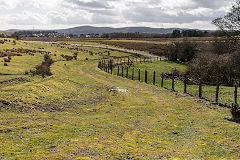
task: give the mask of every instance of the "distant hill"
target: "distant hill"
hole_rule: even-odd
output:
[[[0,34],[4,34],[8,36],[11,36],[14,32],[8,30],[6,31],[0,31]]]
[[[158,34],[165,34],[172,33],[174,29],[175,30],[181,30],[179,31],[186,30],[190,30],[186,28],[160,28],[142,27],[125,27],[121,28],[103,27],[84,26],[80,26],[80,27],[69,28],[67,29],[49,30],[26,30],[10,29],[4,32],[11,33],[12,33],[20,31],[55,31],[61,34],[69,34],[78,35],[85,34],[83,35],[90,34],[100,34],[100,35],[104,33],[134,33],[139,32],[139,33]],[[193,30],[203,31],[204,30],[194,29]],[[208,32],[212,32],[213,31],[207,30]]]
[[[80,26],[82,27],[68,28],[70,29],[55,30],[60,33],[73,34],[79,35],[82,34],[95,34],[112,33],[133,33],[137,32],[142,33],[146,33],[163,34],[172,33],[172,31],[177,29],[180,30],[184,30],[186,29],[174,28],[159,28],[141,27],[130,27],[118,28],[104,27],[100,27],[84,26]]]
[[[21,30],[16,29],[9,29],[5,31],[8,32],[13,33]]]

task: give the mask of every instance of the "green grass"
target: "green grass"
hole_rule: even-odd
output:
[[[72,51],[54,45],[38,44],[24,44],[29,47],[38,47],[44,45],[46,51],[56,52],[58,56],[52,56],[56,62],[50,67],[53,75],[44,79],[38,76],[22,75],[21,77],[29,80],[29,82],[0,83],[0,159],[122,159],[239,159],[240,128],[238,124],[225,120],[224,117],[231,115],[228,109],[219,107],[181,93],[172,92],[163,88],[130,80],[106,73],[97,68],[97,61],[80,59],[71,61],[64,61],[59,55],[64,53],[71,55]],[[1,76],[0,81],[12,79],[17,75]],[[122,92],[117,89],[126,89],[128,92]],[[9,102],[11,106],[1,104],[5,102]],[[39,56],[39,64],[42,60],[42,56]],[[85,52],[79,57],[85,57]],[[171,72],[171,67],[167,69]],[[123,54],[119,51],[118,55]],[[153,64],[143,64],[146,65],[155,65]],[[184,68],[182,65],[178,68]],[[22,63],[26,62],[22,59]]]
[[[134,80],[138,80],[139,68],[140,70],[140,80],[141,82],[145,82],[145,71],[147,71],[147,76],[148,76],[147,80],[148,84],[153,84],[153,80],[154,72],[155,70],[155,83],[157,86],[161,86],[161,77],[162,73],[172,73],[174,69],[175,70],[179,70],[177,71],[181,74],[183,74],[186,69],[186,65],[177,63],[164,61],[160,61],[158,62],[152,62],[141,63],[137,63],[129,68],[128,78],[132,80],[132,74],[134,74]],[[219,103],[230,106],[234,103],[234,87],[232,87],[220,86],[219,95]],[[215,102],[216,98],[216,86],[203,85],[202,88],[202,97],[207,99],[213,102]],[[199,95],[199,86],[197,85],[187,85],[187,93],[188,93],[196,97],[200,96]],[[184,92],[184,82],[179,80],[175,80],[174,90],[178,92]],[[168,89],[172,89],[172,80],[168,78],[165,77],[164,80],[163,86]],[[113,75],[117,75],[118,70],[117,66],[113,71]],[[124,77],[126,77],[127,72],[126,65],[124,68]],[[120,76],[122,76],[122,69],[120,65],[119,77]],[[240,101],[240,96],[238,96],[238,101]],[[238,94],[240,90],[238,87]]]

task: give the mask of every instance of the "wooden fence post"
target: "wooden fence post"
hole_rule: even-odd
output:
[[[156,72],[154,70],[153,77],[153,85],[155,85],[156,81],[155,83],[156,79]]]
[[[123,74],[124,70],[124,67],[122,65],[122,77],[124,76],[124,72]]]
[[[101,69],[104,70],[104,61],[102,59],[102,62]]]
[[[145,83],[147,83],[147,70],[145,70]]]
[[[132,70],[132,80],[134,80],[134,67]]]
[[[119,71],[120,69],[118,64],[118,70],[117,74],[119,77]]]
[[[128,78],[128,66],[126,69],[126,78]]]
[[[147,83],[147,70],[145,70],[145,83]]]
[[[99,60],[98,67],[99,68],[101,68],[101,62]]]
[[[217,105],[219,101],[219,87],[220,87],[219,83],[217,83],[216,90],[216,98],[215,101]]]
[[[104,71],[107,72],[107,68],[105,60],[104,61]]]
[[[172,74],[172,89],[170,90],[174,91],[175,89],[175,85],[174,87],[175,84],[174,79],[175,81],[174,74]]]
[[[185,73],[184,78],[184,93],[187,93],[187,84],[188,78],[187,80],[187,75]]]
[[[161,87],[165,86],[164,85],[164,73],[162,73],[161,80]]]
[[[114,65],[110,64],[111,74],[113,74],[113,66]]]
[[[141,81],[141,76],[140,78],[141,74],[140,72],[141,72],[140,68],[138,71],[138,80]]]
[[[199,98],[202,98],[202,84],[200,79],[199,82]]]
[[[237,91],[238,87],[239,86],[235,85],[234,98],[234,103],[237,104],[239,104],[237,102],[237,98],[238,92]]]

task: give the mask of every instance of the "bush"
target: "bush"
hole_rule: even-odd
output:
[[[8,66],[8,64],[6,63],[4,63],[4,66]]]
[[[72,60],[74,57],[66,55],[62,55],[64,54],[60,55],[68,61]]]
[[[4,62],[11,62],[11,60],[6,58],[4,58]]]
[[[218,55],[210,53],[206,53],[208,54],[199,54],[194,60],[189,63],[187,70],[187,74],[191,77],[197,80],[201,79],[202,82],[207,83],[212,83],[217,84],[215,83],[220,83],[231,86],[238,83],[240,79],[240,56],[238,53],[232,54],[228,54]]]
[[[191,61],[194,57],[197,51],[197,43],[190,42],[190,41],[185,40],[182,42],[175,42],[170,45],[169,45],[167,54],[167,58],[171,61],[187,62]]]
[[[53,75],[52,74],[50,70],[50,66],[54,63],[50,56],[47,54],[44,55],[44,60],[41,65],[36,66],[36,71],[33,72],[33,74],[42,75],[43,79],[45,76],[45,75],[49,76]]]
[[[212,52],[219,55],[230,53],[230,54],[235,52],[237,49],[236,43],[235,42],[224,39],[218,39],[216,38],[212,44]]]
[[[76,61],[77,60],[78,52],[74,52],[73,57]]]
[[[169,61],[177,61],[178,59],[178,55],[180,51],[181,48],[179,47],[180,43],[174,43],[170,45],[169,45],[167,53],[167,57]]]

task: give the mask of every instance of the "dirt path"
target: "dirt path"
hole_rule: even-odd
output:
[[[64,43],[68,45],[73,45],[85,47],[91,47],[98,48],[109,49],[121,51],[131,53],[140,55],[154,59],[155,58],[161,58],[163,60],[167,59],[165,58],[167,57],[161,56],[153,55],[146,52],[140,51],[131,50],[120,48],[113,47],[111,46],[95,45],[78,44],[71,43]],[[59,42],[49,42],[33,41],[23,41],[21,42],[34,43],[40,43],[55,44],[62,44]]]

